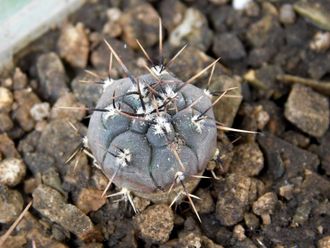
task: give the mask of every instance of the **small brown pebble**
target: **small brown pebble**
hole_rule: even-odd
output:
[[[109,179],[98,169],[94,169],[93,172],[93,174],[91,178],[94,186],[99,190],[105,190],[106,187],[108,183]]]
[[[99,209],[106,203],[107,199],[106,197],[102,197],[102,191],[96,189],[88,188],[83,188],[80,192],[78,198],[76,202],[76,206],[86,214],[93,211],[97,211]]]
[[[139,232],[140,237],[147,242],[158,243],[164,243],[169,240],[169,236],[174,226],[174,215],[171,209],[165,204],[157,204],[149,207],[139,215],[134,218],[135,223]]]
[[[330,32],[317,32],[313,38],[313,39],[310,43],[310,49],[317,52],[323,52],[327,51],[330,47]]]
[[[201,188],[197,190],[196,195],[202,200],[196,200],[195,203],[196,208],[198,213],[203,214],[210,213],[214,211],[215,209],[215,204],[211,195],[210,191],[206,189]]]
[[[13,80],[13,89],[16,90],[20,90],[25,89],[28,83],[28,79],[25,73],[22,72],[20,68],[16,68],[14,73]]]
[[[6,133],[2,134],[0,134],[0,153],[4,155],[4,157],[9,158],[20,158],[20,156],[16,149],[14,142],[10,139]]]
[[[272,192],[269,192],[265,194],[258,198],[258,200],[254,202],[252,208],[254,213],[257,215],[261,216],[265,225],[270,224],[270,216],[273,212],[275,208],[277,202],[277,198],[276,194]]]
[[[6,132],[12,129],[14,125],[11,118],[9,117],[8,113],[0,112],[0,133],[2,132]]]
[[[75,27],[71,24],[64,25],[63,29],[62,29],[60,37],[58,41],[58,45],[60,56],[62,57],[69,63],[74,67],[85,68],[87,63],[89,51],[89,42],[88,37],[85,31],[83,23],[78,23]]]
[[[144,198],[138,197],[137,196],[133,198],[133,203],[138,212],[142,212],[144,210],[150,205],[150,201]]]
[[[30,113],[31,108],[36,104],[41,102],[40,101],[38,97],[33,91],[30,87],[26,89],[20,90],[14,92],[14,96],[15,100],[18,104],[18,108],[13,111],[13,115],[16,120],[17,120],[24,131],[28,131],[32,130],[35,124],[35,123]]]
[[[141,44],[146,47],[150,47],[158,42],[158,26],[159,18],[158,14],[154,8],[149,4],[145,3],[143,4],[139,4],[132,8],[127,11],[120,17],[119,22],[121,24],[123,31],[123,38],[128,45],[134,49],[138,49],[139,47],[136,41],[137,38]]]
[[[326,236],[324,237],[318,241],[317,246],[318,244],[318,248],[329,248],[330,246],[330,236]]]
[[[259,174],[259,173],[263,168],[264,164],[264,160],[263,155],[258,145],[255,143],[249,142],[251,143],[242,144],[235,147],[234,148],[234,153],[232,161],[230,168],[230,171],[234,173],[243,175],[248,176],[255,176]]]
[[[84,117],[86,112],[85,107],[84,105],[77,101],[77,100],[72,93],[67,93],[63,95],[56,101],[56,102],[53,107],[50,114],[51,119],[71,119],[80,121]],[[61,109],[61,107],[69,107],[67,106],[71,107],[78,108],[74,110],[70,109]]]
[[[0,223],[10,223],[14,221],[19,215],[21,212],[23,208],[23,199],[21,195],[18,191],[14,190],[8,189],[8,187],[0,184]]]
[[[231,174],[226,180],[225,184],[225,188],[219,192],[218,199],[216,206],[216,218],[220,221],[222,225],[229,226],[236,224],[244,218],[244,213],[249,201],[252,182],[251,178],[242,176],[241,175]]]
[[[292,184],[288,184],[288,185],[281,186],[279,189],[279,195],[283,197],[288,200],[292,199],[293,195],[293,191],[294,187]]]
[[[244,216],[244,220],[246,225],[248,228],[254,230],[252,229],[257,229],[259,226],[259,218],[255,215],[252,213],[246,213]]]
[[[14,100],[13,99],[13,95],[10,90],[6,89],[8,88],[0,87],[0,112],[10,112]]]
[[[40,179],[38,180],[35,178],[30,178],[24,181],[24,192],[28,194],[32,194],[33,191],[37,188],[40,183],[41,182],[37,182],[41,180]]]
[[[116,37],[120,36],[122,32],[122,28],[120,24],[119,23],[119,19],[122,14],[121,10],[117,8],[111,8],[107,10],[108,22],[104,25],[102,33],[109,35],[111,37]]]
[[[241,225],[236,225],[233,230],[233,237],[240,241],[242,241],[246,238],[245,233],[244,227]]]
[[[25,175],[26,171],[26,167],[23,161],[23,160],[15,158],[8,158],[0,162],[0,183],[11,187],[15,186],[21,182]]]

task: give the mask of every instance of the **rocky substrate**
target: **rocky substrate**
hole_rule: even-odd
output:
[[[89,1],[58,28],[50,31],[16,55],[13,69],[0,73],[0,231],[3,247],[164,247],[205,247],[209,248],[224,247],[311,247],[330,248],[330,132],[329,128],[330,62],[330,5],[328,1],[251,1],[241,9],[234,9],[229,0],[171,0],[157,1],[135,0],[99,0]],[[221,155],[218,163],[210,162],[205,175],[213,178],[202,180],[194,192],[202,200],[193,200],[202,220],[200,224],[189,204],[184,201],[171,208],[164,204],[155,204],[135,196],[133,201],[139,213],[135,214],[128,202],[101,197],[107,183],[107,179],[85,154],[80,155],[78,163],[64,164],[86,133],[89,113],[84,107],[94,107],[103,89],[97,84],[79,82],[82,80],[96,80],[83,71],[88,69],[102,76],[108,76],[109,51],[102,39],[108,39],[134,76],[147,72],[143,66],[146,61],[136,42],[138,38],[153,59],[158,57],[158,22],[160,16],[164,26],[164,52],[167,57],[173,56],[184,44],[189,44],[169,70],[182,80],[186,80],[220,56],[222,61],[216,65],[209,90],[218,91],[238,87],[214,107],[216,118],[225,125],[258,132],[258,134],[218,133],[218,147]],[[32,205],[8,237],[4,234],[32,200]],[[125,74],[115,61],[110,76],[120,78]],[[202,88],[206,87],[209,74],[205,73],[195,84]],[[58,108],[63,106],[77,107],[75,111]],[[118,189],[113,185],[108,193],[115,193]],[[77,127],[77,132],[70,123]]]

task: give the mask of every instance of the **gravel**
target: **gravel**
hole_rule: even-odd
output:
[[[322,137],[328,128],[329,124],[330,112],[329,107],[329,103],[327,98],[315,92],[309,88],[299,85],[294,85],[287,100],[285,108],[285,117],[300,129],[305,132],[312,136],[317,137]]]

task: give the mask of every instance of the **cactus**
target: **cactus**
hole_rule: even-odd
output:
[[[213,158],[217,146],[217,129],[226,130],[234,130],[223,126],[215,120],[213,108],[231,88],[221,92],[211,92],[207,89],[201,89],[191,84],[196,79],[212,67],[209,83],[218,59],[188,80],[184,82],[174,76],[167,69],[183,51],[185,46],[171,59],[165,64],[162,53],[162,31],[160,19],[159,48],[160,58],[158,64],[154,63],[138,40],[137,42],[152,67],[145,65],[147,74],[139,76],[134,76],[130,73],[118,54],[106,40],[105,41],[110,51],[109,77],[99,81],[103,86],[104,91],[92,113],[87,134],[83,139],[82,143],[67,161],[71,161],[78,152],[84,150],[94,159],[94,164],[100,168],[110,180],[104,194],[112,183],[123,190],[108,197],[121,195],[131,203],[132,207],[136,211],[132,200],[131,193],[148,199],[154,202],[168,202],[172,204],[186,196],[200,221],[199,216],[191,198],[199,198],[190,194],[200,180],[209,160]],[[110,77],[113,55],[121,66],[127,77],[118,80],[114,80]],[[218,97],[212,104],[212,96]],[[87,73],[98,76],[88,70]]]

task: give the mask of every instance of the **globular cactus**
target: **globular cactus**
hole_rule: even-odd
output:
[[[190,83],[196,79],[207,70],[211,68],[213,72],[218,59],[187,81],[183,82],[168,71],[168,67],[183,50],[183,48],[170,60],[165,64],[161,58],[159,65],[154,65],[149,56],[140,43],[138,43],[146,57],[153,64],[150,69],[146,64],[147,74],[135,77],[128,70],[116,52],[106,40],[111,53],[110,65],[114,55],[126,74],[126,78],[114,80],[109,77],[99,82],[103,84],[104,91],[91,116],[87,134],[82,145],[79,149],[88,149],[96,164],[109,179],[109,184],[113,183],[123,190],[110,196],[114,196],[122,194],[130,201],[135,211],[130,193],[146,198],[155,202],[164,201],[172,203],[181,198],[187,196],[198,218],[198,214],[193,204],[190,192],[195,188],[209,161],[214,155],[217,146],[217,128],[224,129],[214,118],[213,107],[229,90],[213,94],[206,89],[200,89]],[[160,30],[160,56],[162,59],[162,36]],[[215,95],[219,97],[212,103],[211,99]]]

